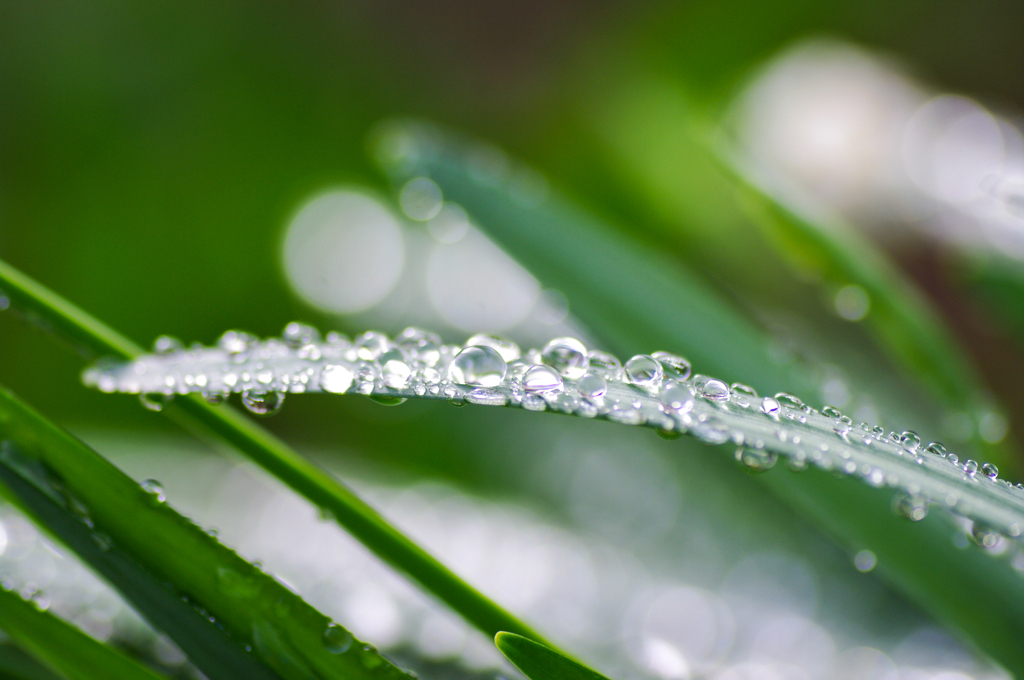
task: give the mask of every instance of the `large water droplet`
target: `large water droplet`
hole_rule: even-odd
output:
[[[543,349],[541,355],[543,363],[553,368],[564,377],[575,380],[583,376],[589,367],[589,358],[586,347],[577,339],[569,337],[562,337],[550,341]]]
[[[804,403],[797,397],[788,393],[780,392],[775,395],[775,400],[782,406],[797,410],[803,410],[805,407]]]
[[[263,417],[274,415],[282,408],[284,400],[284,394],[276,391],[268,391],[244,390],[242,396],[242,402],[245,408],[255,415]]]
[[[631,358],[626,364],[624,369],[629,382],[634,385],[645,388],[654,388],[660,384],[664,376],[663,367],[652,355],[638,355]]]
[[[773,451],[748,447],[739,447],[734,454],[737,461],[750,471],[755,472],[764,472],[774,467],[778,459],[778,455]]]
[[[775,399],[771,397],[766,397],[762,399],[760,408],[763,413],[769,416],[777,418],[779,414],[781,407],[780,403]]]
[[[928,510],[928,504],[926,499],[916,494],[907,494],[903,493],[894,497],[893,504],[894,511],[900,516],[915,522],[923,520],[927,516]]]
[[[588,371],[577,383],[577,388],[581,396],[589,398],[597,398],[605,395],[608,387],[606,379],[600,373],[593,371]]]
[[[900,437],[900,443],[906,451],[916,452],[921,443],[921,437],[912,431],[904,431]]]
[[[551,367],[544,365],[539,365],[531,368],[524,374],[521,381],[524,390],[531,393],[556,393],[561,392],[564,388],[564,384],[562,379],[558,372]]]
[[[411,374],[411,368],[406,362],[406,358],[400,349],[395,348],[381,354],[378,360],[381,366],[381,378],[386,386],[395,389],[403,388],[407,383]]]
[[[328,651],[334,654],[343,654],[349,650],[353,641],[353,637],[350,632],[334,622],[329,622],[325,630],[322,639],[323,646]]]
[[[982,465],[982,471],[985,475],[991,479],[995,480],[998,476],[998,467],[991,463],[986,463]]]
[[[499,353],[490,347],[470,346],[460,351],[451,362],[448,373],[449,379],[458,384],[485,387],[497,387],[504,378],[507,367],[506,363]]]
[[[598,350],[592,350],[588,353],[589,365],[589,370],[602,374],[608,379],[617,381],[622,379],[623,371],[621,363],[616,357],[606,352]]]
[[[837,408],[827,405],[822,408],[821,413],[823,416],[834,419],[838,419],[843,415]]]
[[[667,352],[659,351],[653,353],[651,356],[659,361],[663,368],[665,378],[677,380],[685,380],[691,375],[691,365],[686,359],[677,355]]]
[[[730,396],[730,390],[728,385],[722,381],[715,379],[708,379],[701,389],[701,394],[704,398],[715,401],[727,401]]]
[[[978,469],[978,463],[972,459],[968,459],[963,466],[963,470],[966,474],[970,476],[974,476]]]
[[[147,479],[139,484],[143,491],[155,497],[158,502],[165,502],[165,495],[163,487],[161,483],[154,479]]]
[[[352,385],[354,378],[353,372],[344,366],[330,364],[323,367],[320,374],[319,381],[320,388],[330,393],[340,394],[346,392]]]
[[[939,456],[945,457],[947,452],[944,446],[940,443],[936,442],[931,442],[925,449],[925,451]]]
[[[488,347],[496,351],[506,363],[512,362],[520,357],[521,353],[520,347],[514,342],[500,337],[484,334],[478,334],[469,338],[464,345],[469,346],[475,346]]]

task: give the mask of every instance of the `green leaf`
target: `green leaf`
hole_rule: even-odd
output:
[[[71,680],[156,680],[162,677],[116,650],[97,641],[53,615],[37,608],[34,603],[22,600],[17,594],[0,586],[0,626],[24,648],[30,651],[36,658]]]
[[[164,411],[200,436],[212,436],[229,444],[329,515],[358,540],[383,560],[413,580],[487,635],[492,635],[501,630],[514,630],[538,639],[543,639],[528,626],[467,584],[424,550],[393,527],[378,513],[346,487],[251,420],[230,408],[214,408],[200,396],[178,398]],[[69,341],[86,354],[130,359],[143,353],[141,348],[62,298],[0,260],[0,291],[9,298],[11,308]]]
[[[212,680],[223,678],[289,679],[334,678],[373,680],[399,680],[410,677],[304,602],[287,588],[234,553],[136,483],[88,447],[47,421],[0,387],[0,489],[37,522],[73,550],[123,594],[155,626],[167,633]]]
[[[531,680],[608,680],[605,676],[553,650],[527,638],[509,632],[499,632],[495,637],[495,643],[499,650],[521,671]]]

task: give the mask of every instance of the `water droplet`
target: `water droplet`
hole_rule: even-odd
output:
[[[521,353],[520,347],[514,342],[497,336],[482,334],[478,334],[469,338],[464,345],[469,346],[475,346],[488,347],[496,351],[502,358],[507,363],[514,361],[520,357]]]
[[[172,400],[173,396],[168,394],[158,393],[140,393],[139,398],[142,405],[148,410],[156,412],[160,411]]]
[[[685,413],[691,411],[694,406],[694,401],[689,389],[679,383],[671,382],[661,392],[659,396],[662,403],[671,410],[681,413]]]
[[[317,361],[322,357],[322,353],[319,347],[315,344],[307,344],[299,347],[296,353],[298,358],[310,361]]]
[[[167,355],[179,351],[184,350],[184,344],[179,340],[171,336],[164,335],[157,337],[153,344],[153,353],[163,355]]]
[[[777,418],[780,411],[780,403],[775,399],[771,397],[766,397],[762,399],[760,410],[765,414]]]
[[[800,410],[804,410],[805,406],[801,400],[795,396],[784,392],[780,392],[775,395],[775,399],[780,405],[791,409]]]
[[[107,535],[99,532],[91,533],[91,538],[93,542],[100,550],[106,552],[113,546],[112,539]]]
[[[936,442],[932,442],[927,445],[925,451],[932,454],[944,457],[947,452],[944,446],[940,443]]]
[[[361,359],[368,361],[374,360],[389,349],[391,344],[387,336],[382,333],[375,331],[368,331],[357,338],[355,345],[357,349],[357,356]]]
[[[485,387],[494,387],[500,384],[505,376],[507,365],[505,361],[497,351],[489,347],[471,346],[460,351],[449,365],[448,378],[454,382],[460,384]]]
[[[753,472],[764,472],[774,467],[778,459],[777,453],[764,449],[760,449],[748,447],[738,447],[735,453],[736,460],[749,470]]]
[[[541,357],[544,364],[553,368],[566,378],[575,380],[583,376],[589,367],[589,358],[586,347],[577,339],[569,337],[562,337],[550,341],[542,350]]]
[[[839,419],[842,415],[840,411],[837,408],[827,405],[822,408],[821,413],[823,416],[834,419]]]
[[[955,465],[959,463],[959,458],[957,454],[951,452],[946,454],[946,458],[950,463]]]
[[[532,393],[560,393],[564,388],[564,384],[562,378],[556,370],[546,365],[532,366],[522,377],[522,386],[525,391]]]
[[[736,382],[731,385],[731,390],[733,394],[756,399],[758,395],[754,388],[744,384]]]
[[[465,395],[465,401],[480,405],[487,405],[502,406],[507,403],[508,398],[504,393],[499,390],[488,388],[476,388]]]
[[[916,452],[921,443],[921,438],[914,431],[904,431],[900,437],[900,443],[906,451]]]
[[[236,355],[245,352],[253,343],[257,342],[257,338],[250,334],[242,331],[234,330],[229,330],[220,337],[217,342],[217,346],[230,355]]]
[[[333,364],[327,364],[321,371],[319,379],[319,386],[325,391],[330,393],[341,394],[347,391],[351,386],[354,380],[354,376],[351,370],[344,366]]]
[[[228,398],[231,393],[227,390],[221,390],[219,391],[206,391],[202,393],[203,398],[209,403],[213,405],[218,405],[224,403]]]
[[[165,502],[165,495],[164,490],[160,482],[154,479],[147,479],[139,484],[143,491],[155,497],[158,502]]]
[[[376,403],[386,406],[396,406],[401,404],[408,400],[404,397],[380,394],[367,394],[368,398]]]
[[[993,480],[997,479],[998,475],[998,468],[994,464],[988,463],[982,464],[982,472],[988,477]]]
[[[373,645],[368,644],[363,647],[364,654],[361,657],[362,665],[369,670],[379,667],[383,661],[383,660]]]
[[[963,466],[963,470],[966,474],[970,476],[974,476],[978,469],[978,463],[972,459],[968,459]]]
[[[836,434],[841,437],[846,438],[849,433],[851,429],[850,424],[842,421],[837,421],[833,429]]]
[[[322,639],[323,645],[326,650],[334,654],[343,654],[349,650],[353,641],[353,637],[351,633],[336,623],[330,621],[325,630]]]
[[[534,411],[544,411],[547,407],[547,403],[540,395],[534,394],[527,394],[522,399],[521,404],[524,409]]]
[[[685,380],[691,375],[691,366],[689,361],[682,357],[668,352],[660,351],[656,351],[651,356],[659,361],[663,368],[665,378],[668,378],[681,381]]]
[[[319,331],[313,326],[294,321],[287,324],[282,334],[282,338],[287,345],[293,347],[298,347],[320,341],[321,337]]]
[[[901,493],[895,496],[893,500],[893,508],[895,513],[900,516],[915,522],[923,520],[927,516],[928,510],[928,504],[926,499],[916,494]]]
[[[636,355],[627,362],[624,369],[627,379],[632,384],[644,388],[656,388],[661,382],[664,375],[662,364],[649,355]]]
[[[408,382],[411,374],[411,368],[406,362],[405,356],[400,349],[396,348],[383,353],[378,359],[381,366],[381,376],[385,386],[395,389],[403,388]]]
[[[714,417],[709,417],[704,423],[699,421],[690,428],[691,433],[697,438],[706,443],[713,444],[722,444],[729,440],[730,433],[728,427],[718,419]]]
[[[581,396],[588,398],[597,398],[605,395],[608,387],[607,382],[601,374],[594,371],[588,371],[577,383],[577,388]]]
[[[589,366],[589,370],[602,374],[608,379],[617,381],[622,379],[623,371],[621,362],[614,356],[606,352],[598,350],[592,350],[588,352]]]
[[[704,398],[715,401],[727,401],[730,397],[730,390],[727,384],[722,381],[715,379],[710,379],[705,383],[701,389],[701,394]]]
[[[255,415],[262,416],[270,416],[279,412],[283,405],[284,399],[284,393],[272,391],[244,390],[242,396],[242,402],[245,408]]]

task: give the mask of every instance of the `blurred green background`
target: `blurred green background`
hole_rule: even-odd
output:
[[[1019,130],[1024,103],[1024,2],[632,2],[525,2],[502,6],[474,2],[22,3],[0,0],[0,257],[144,345],[162,333],[209,344],[230,327],[273,336],[294,318],[351,332],[364,330],[372,315],[347,318],[310,307],[293,293],[281,264],[282,233],[298,210],[317,192],[353,183],[394,199],[395,189],[373,159],[368,136],[382,119],[420,117],[495,143],[539,170],[553,189],[700,275],[777,340],[780,355],[797,355],[825,377],[837,366],[879,392],[878,409],[889,399],[920,415],[926,442],[960,429],[866,330],[836,314],[833,289],[786,258],[743,210],[715,159],[689,132],[718,124],[742,151],[756,128],[742,107],[751,82],[801,45],[832,45],[824,54],[853,54],[925,101],[943,93],[969,98]],[[591,436],[585,423],[534,426],[531,414],[414,403],[388,410],[363,400],[314,396],[290,399],[268,428],[331,461],[386,470],[390,479],[436,477],[558,513],[561,489],[539,479],[560,459],[552,442]],[[874,241],[923,292],[965,351],[1003,414],[982,438],[1004,447],[1010,478],[1018,480],[1024,434],[1024,265],[1016,253],[915,227],[933,213],[871,210],[878,196],[863,192],[830,205]],[[55,421],[77,432],[115,431],[113,450],[171,428],[127,396],[97,396],[79,383],[80,362],[39,331],[0,316],[0,381]],[[720,506],[769,503],[762,489],[744,477],[720,494]],[[777,508],[783,530],[775,540],[812,544],[811,529]],[[677,475],[722,468],[712,452]],[[753,523],[728,540],[741,543],[764,528]],[[943,213],[934,221],[975,223],[961,212]],[[659,450],[698,450],[696,444],[658,442]],[[380,329],[393,334],[406,324],[380,316]],[[1001,197],[1019,208],[1021,190],[1012,186]],[[449,328],[445,340],[465,340]],[[673,348],[637,346],[634,352]]]

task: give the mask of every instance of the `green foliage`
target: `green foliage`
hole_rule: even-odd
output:
[[[123,654],[91,638],[55,616],[38,608],[35,603],[23,600],[15,593],[0,586],[0,627],[11,633],[20,644],[53,669],[71,680],[155,680],[161,677]]]
[[[551,649],[524,637],[512,633],[500,632],[495,637],[495,643],[499,650],[521,671],[531,680],[608,680],[604,676],[581,664]]]

